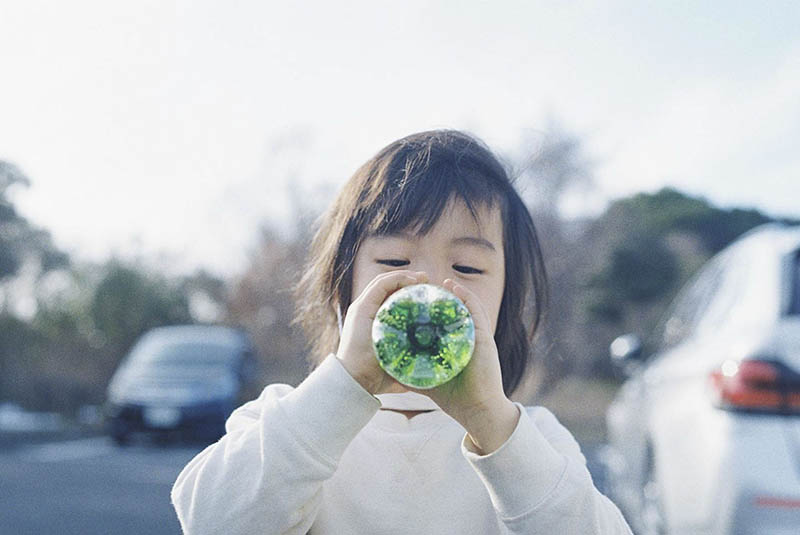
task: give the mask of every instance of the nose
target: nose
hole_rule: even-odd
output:
[[[430,261],[424,261],[417,263],[419,264],[413,268],[416,270],[425,272],[427,275],[429,283],[440,286],[443,285],[445,279],[450,276],[449,269],[440,262]]]

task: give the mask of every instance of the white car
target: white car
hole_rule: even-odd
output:
[[[771,224],[755,228],[712,258],[679,294],[645,350],[636,335],[623,335],[611,344],[612,357],[628,370],[629,377],[610,405],[606,418],[609,441],[606,459],[609,493],[625,514],[637,534],[800,535],[800,228]]]

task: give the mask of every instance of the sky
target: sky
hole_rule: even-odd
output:
[[[31,186],[14,190],[13,200],[25,217],[51,232],[57,245],[78,258],[101,261],[113,255],[156,257],[173,270],[187,272],[199,267],[230,276],[246,268],[262,223],[288,229],[294,202],[323,209],[344,181],[381,147],[412,132],[435,128],[460,128],[476,134],[500,154],[520,150],[520,140],[543,134],[552,123],[579,137],[593,164],[594,186],[573,192],[561,208],[568,217],[600,212],[609,200],[670,185],[724,207],[756,207],[774,216],[800,216],[800,1],[688,1],[654,2],[630,1],[407,1],[300,2],[173,0],[127,2],[0,0],[0,158],[17,164],[30,179]]]

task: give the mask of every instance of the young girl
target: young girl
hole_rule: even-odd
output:
[[[533,222],[500,163],[480,141],[459,131],[430,131],[412,135],[388,145],[354,174],[323,219],[312,244],[310,264],[298,288],[301,304],[299,317],[314,342],[315,369],[296,388],[283,384],[268,385],[259,397],[236,410],[226,423],[227,435],[197,455],[183,470],[172,488],[172,500],[185,533],[190,534],[534,534],[630,534],[630,530],[616,506],[595,488],[577,442],[546,408],[524,406],[507,398],[521,381],[528,360],[530,340],[541,313],[546,279]],[[371,345],[371,324],[382,301],[401,287],[424,282],[443,286],[465,302],[475,323],[475,350],[467,367],[450,382],[430,390],[414,390],[395,381],[380,368]]]

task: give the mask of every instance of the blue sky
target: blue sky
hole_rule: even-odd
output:
[[[158,254],[176,270],[201,265],[228,275],[243,267],[261,221],[280,223],[288,217],[287,187],[298,188],[308,202],[324,206],[336,186],[384,144],[414,131],[442,127],[467,128],[500,152],[516,151],[524,132],[542,132],[550,117],[585,140],[587,153],[596,161],[594,188],[573,192],[563,207],[570,214],[598,212],[610,198],[672,185],[726,206],[755,206],[776,215],[800,216],[800,2],[615,2],[210,2],[201,0],[125,2],[7,2],[0,4],[0,157],[17,163],[32,179],[32,188],[17,191],[15,200],[28,217],[51,231],[59,244],[80,257],[100,259],[112,254]]]

